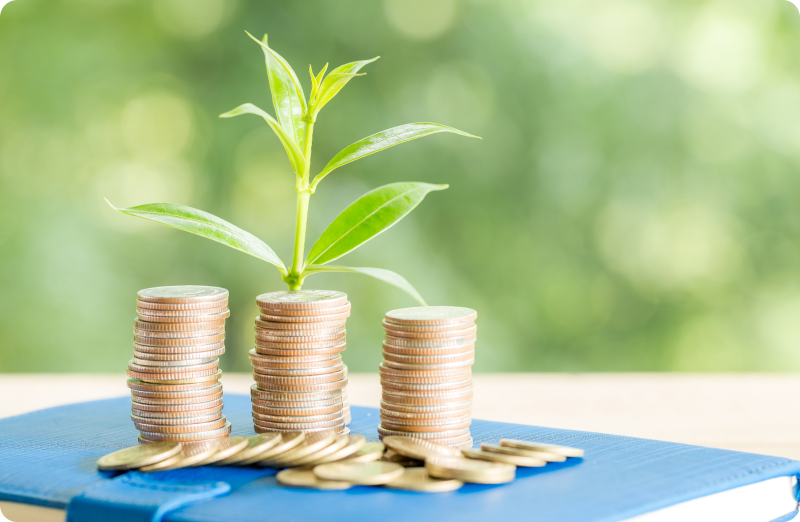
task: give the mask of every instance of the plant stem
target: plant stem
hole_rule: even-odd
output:
[[[306,125],[305,136],[304,156],[306,161],[304,171],[298,187],[296,188],[297,194],[297,204],[296,229],[292,265],[288,275],[284,279],[290,290],[299,290],[303,284],[300,278],[303,268],[303,259],[308,209],[311,192],[309,188],[310,169],[311,153],[314,121],[308,121]]]

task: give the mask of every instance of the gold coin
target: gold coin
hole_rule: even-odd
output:
[[[116,451],[100,458],[97,462],[98,469],[103,471],[112,470],[125,470],[138,468],[166,460],[178,454],[181,450],[181,444],[178,442],[160,442],[162,443],[135,446]]]
[[[137,308],[172,311],[181,310],[187,311],[190,310],[197,310],[202,312],[203,310],[223,307],[227,307],[228,303],[227,299],[217,301],[186,303],[160,303],[137,300],[136,304]]]
[[[206,459],[211,457],[218,452],[220,445],[219,441],[215,440],[201,441],[184,443],[181,452],[177,456],[180,460],[159,468],[161,470],[176,469],[195,466]]]
[[[306,465],[312,466],[330,462],[335,462],[354,457],[367,444],[363,435],[344,435],[347,439],[347,445],[325,456],[306,463]]]
[[[279,472],[276,477],[279,483],[284,486],[309,488],[323,490],[341,490],[348,489],[353,486],[347,482],[322,480],[315,475],[312,470],[304,469],[286,469]]]
[[[495,444],[484,443],[480,445],[482,450],[494,453],[499,453],[509,455],[513,455],[536,458],[548,462],[564,462],[567,458],[565,455],[541,451],[536,451]]]
[[[295,467],[309,465],[321,459],[329,456],[347,447],[349,440],[349,436],[347,435],[337,434],[333,443],[318,450],[308,455],[303,456],[287,462],[282,462],[282,467]]]
[[[377,428],[380,436],[384,437],[395,435],[405,437],[412,437],[424,439],[451,438],[459,437],[464,435],[469,434],[469,427],[435,432],[410,432],[405,429],[401,430],[396,430],[385,428],[381,423]]]
[[[569,457],[584,457],[584,450],[577,448],[530,441],[525,441],[509,439],[500,439],[499,444],[503,446],[525,449],[531,451],[540,451],[562,455]]]
[[[412,377],[433,377],[454,376],[463,375],[472,371],[468,368],[460,367],[453,368],[431,369],[420,368],[404,369],[393,368],[381,363],[379,366],[379,372],[382,378],[397,377],[401,377],[405,378]],[[462,380],[462,378],[455,380]]]
[[[284,309],[268,307],[269,308],[261,308],[262,312],[267,315],[292,316],[295,317],[314,316],[325,315],[333,315],[343,313],[349,311],[352,305],[348,302],[342,306],[313,309]]]
[[[257,463],[260,465],[262,461],[266,461],[287,452],[304,443],[307,435],[305,433],[296,431],[294,432],[285,432],[281,433],[282,438],[279,444],[262,454],[258,455],[258,460],[252,461],[249,459],[246,464],[252,464]]]
[[[417,349],[454,349],[466,346],[474,345],[477,337],[474,333],[470,335],[449,337],[445,338],[435,338],[421,339],[410,337],[396,337],[391,335],[387,332],[384,339],[384,344],[396,347],[401,347]]]
[[[138,375],[145,375],[139,379],[149,384],[174,385],[190,384],[211,383],[216,383],[222,376],[222,371],[217,371],[216,373],[202,377],[166,379],[162,378],[156,379],[143,374]]]
[[[449,324],[437,325],[400,325],[389,322],[384,319],[382,325],[386,332],[390,334],[396,331],[402,332],[415,333],[444,332],[457,331],[472,327],[475,323],[472,321],[468,321]]]
[[[220,419],[208,422],[188,424],[170,425],[166,425],[152,422],[159,419],[148,419],[149,422],[144,422],[134,421],[134,426],[141,432],[165,434],[179,434],[210,431],[223,428],[226,424],[226,420],[224,414]]]
[[[385,314],[386,320],[395,324],[406,325],[429,325],[458,323],[468,321],[474,321],[477,317],[477,312],[472,309],[460,307],[442,306],[425,306],[421,307],[414,307],[392,310]]]
[[[341,389],[344,386],[330,390],[321,390],[302,392],[280,391],[272,391],[259,389],[255,384],[251,386],[251,398],[254,400],[284,402],[300,402],[319,401],[337,399],[341,399],[342,394]]]
[[[424,464],[424,462],[416,459],[411,459],[405,456],[399,454],[390,449],[385,452],[383,456],[380,460],[387,462],[394,462],[404,467],[416,467]]]
[[[202,361],[207,361],[216,358],[225,353],[225,349],[224,346],[219,349],[205,352],[197,352],[189,354],[152,353],[146,352],[134,351],[134,359],[169,362],[174,361],[194,361],[194,363]]]
[[[444,492],[458,490],[464,483],[454,479],[439,479],[430,476],[424,467],[408,467],[399,477],[385,484],[386,487],[403,490],[423,492]]]
[[[185,332],[189,333],[212,329],[224,328],[225,324],[225,318],[220,318],[213,320],[202,322],[168,323],[143,321],[138,317],[134,319],[134,328],[140,330],[156,332]]]
[[[167,339],[134,335],[134,342],[139,345],[152,346],[163,346],[167,347],[178,346],[194,346],[222,342],[225,338],[225,334],[221,333],[202,337],[178,338],[169,338]]]
[[[160,394],[165,392],[174,393],[199,394],[197,395],[214,393],[221,389],[221,385],[215,382],[201,382],[166,385],[157,383],[146,382],[139,379],[127,379],[127,386],[137,393],[147,392]]]
[[[397,346],[384,342],[382,346],[384,353],[389,353],[398,355],[413,356],[436,356],[460,354],[474,350],[475,343],[447,347],[425,348],[421,348],[401,346]]]
[[[226,319],[230,316],[230,310],[225,310],[224,312],[215,314],[191,315],[176,317],[168,317],[142,313],[143,312],[138,312],[138,320],[142,322],[153,322],[174,324],[179,323],[208,323],[215,322]]]
[[[421,365],[435,365],[452,363],[473,360],[475,356],[475,350],[458,354],[427,356],[420,356],[400,355],[384,352],[382,353],[384,361],[390,361],[399,363]]]
[[[236,453],[224,459],[217,461],[216,466],[240,465],[244,461],[260,455],[281,443],[283,436],[279,433],[269,433],[267,434],[259,434],[252,436],[247,439],[248,443],[247,447]]]
[[[425,468],[429,475],[438,478],[459,480],[465,482],[485,484],[498,484],[512,482],[515,477],[515,465],[470,459],[459,457],[451,457],[433,456],[425,460]]]
[[[145,472],[151,472],[169,469],[174,465],[178,463],[181,459],[180,455],[176,455],[160,462],[146,466],[141,467],[138,471]]]
[[[241,436],[234,436],[217,439],[219,447],[217,452],[200,462],[193,465],[195,467],[209,465],[227,458],[238,453],[248,447],[248,438]]]
[[[497,453],[475,449],[461,449],[462,452],[465,457],[472,459],[510,464],[520,467],[540,467],[545,466],[547,462],[541,459],[532,457],[517,455]]]
[[[141,290],[137,292],[137,300],[158,303],[188,303],[211,302],[229,298],[227,289],[217,287],[193,285],[184,285],[182,286],[171,286],[155,287]]]
[[[460,389],[468,386],[472,383],[471,379],[456,381],[437,383],[426,383],[422,384],[414,383],[399,383],[381,379],[380,382],[383,389],[403,391],[438,391],[454,389]]]
[[[394,463],[378,461],[364,463],[360,462],[338,462],[323,464],[315,467],[313,471],[316,476],[324,480],[337,480],[359,485],[382,485],[390,482],[403,474],[404,468],[398,464]]]
[[[382,442],[367,442],[357,451],[349,457],[343,460],[343,462],[371,462],[380,459],[384,453],[385,447]]]
[[[461,456],[461,452],[453,448],[421,439],[404,436],[387,436],[383,438],[383,444],[397,453],[406,457],[422,461],[431,456]]]
[[[285,310],[304,310],[339,307],[347,304],[347,295],[341,292],[322,290],[289,290],[262,294],[256,297],[257,306],[261,308],[267,308]]]
[[[333,380],[339,380],[344,378],[342,362],[340,360],[337,364],[321,367],[307,367],[303,364],[296,364],[294,368],[274,368],[258,366],[253,363],[253,368],[254,372],[262,376],[289,377],[314,377],[333,374],[341,371],[339,378]]]
[[[269,458],[264,458],[258,464],[265,467],[284,467],[283,463],[292,461],[307,456],[320,450],[334,443],[339,435],[333,430],[328,430],[318,431],[320,432],[307,433],[304,440],[292,448],[274,455]]]
[[[211,415],[219,413],[223,410],[222,401],[220,400],[218,405],[206,409],[198,410],[159,411],[143,410],[137,408],[135,403],[132,404],[132,413],[140,417],[149,418],[181,418],[203,416]]]
[[[134,336],[162,339],[187,339],[217,335],[225,333],[225,329],[222,325],[221,327],[202,330],[176,331],[162,331],[146,330],[135,328],[133,330]]]

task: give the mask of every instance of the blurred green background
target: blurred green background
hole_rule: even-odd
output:
[[[130,355],[136,290],[158,285],[205,284],[229,288],[231,296],[225,371],[247,371],[256,294],[284,288],[275,267],[207,240],[113,212],[102,197],[121,207],[164,200],[207,210],[263,238],[283,259],[290,259],[294,222],[293,176],[281,146],[264,123],[254,117],[220,120],[217,115],[247,101],[272,111],[262,52],[242,31],[270,35],[270,44],[289,60],[309,92],[308,69],[382,55],[322,110],[314,133],[314,172],[345,146],[371,133],[407,122],[434,120],[484,137],[480,142],[445,134],[406,144],[336,170],[311,200],[308,246],[344,207],[365,191],[396,180],[450,183],[451,189],[430,196],[404,221],[345,258],[347,265],[385,267],[405,275],[432,304],[466,305],[480,311],[477,371],[798,371],[800,361],[800,15],[787,1],[535,0],[353,0],[286,2],[258,0],[15,0],[2,9],[0,27],[0,372],[123,372]],[[345,290],[353,303],[345,361],[353,371],[375,371],[381,357],[382,313],[415,304],[405,293],[363,276],[337,274],[311,277],[305,287]]]

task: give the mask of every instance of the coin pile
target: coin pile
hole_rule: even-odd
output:
[[[222,288],[202,286],[170,286],[140,290],[137,295],[137,317],[134,324],[134,355],[128,365],[128,383],[132,396],[132,419],[136,428],[140,431],[139,442],[173,441],[178,442],[205,441],[229,436],[231,426],[222,413],[223,404],[219,365],[219,356],[224,353],[225,320],[230,314],[228,307],[228,291]],[[201,451],[199,446],[190,453],[170,457],[198,459]]]
[[[261,314],[255,318],[255,347],[249,352],[255,383],[251,388],[252,414],[256,433],[297,431],[309,433],[333,430],[341,434],[350,433],[345,426],[349,421],[349,404],[346,405],[346,370],[340,353],[346,348],[346,320],[350,313],[350,304],[345,293],[319,290],[279,291],[261,295],[256,300]]]
[[[379,368],[382,390],[379,437],[404,436],[424,439],[431,442],[460,448],[472,446],[473,442],[470,433],[472,392],[471,367],[474,362],[477,311],[468,308],[438,306],[407,308],[387,312],[383,324],[385,335],[383,346],[383,361]]]

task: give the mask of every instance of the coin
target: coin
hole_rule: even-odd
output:
[[[294,392],[276,391],[260,390],[255,384],[251,386],[251,398],[265,401],[288,402],[298,402],[321,401],[336,399],[341,399],[341,388],[325,390],[313,390],[305,392]]]
[[[470,386],[471,382],[471,379],[460,380],[453,382],[431,383],[433,384],[399,383],[393,382],[389,380],[381,379],[380,382],[383,388],[383,389],[403,391],[438,391],[464,388]]]
[[[349,457],[343,460],[343,462],[369,462],[379,460],[383,455],[385,448],[384,444],[381,442],[367,442],[357,451]]]
[[[310,290],[294,291],[293,290],[268,293],[257,296],[256,303],[260,308],[296,310],[304,310],[326,308],[331,308],[345,305],[347,302],[347,296],[343,293],[334,291],[318,290]]]
[[[326,329],[308,330],[304,329],[294,330],[289,329],[271,330],[261,328],[256,325],[254,329],[257,341],[260,340],[271,342],[292,343],[299,343],[316,342],[338,340],[343,341],[346,337],[346,328],[343,326],[330,329]],[[255,321],[258,322],[258,317]]]
[[[182,367],[203,365],[211,363],[216,360],[218,361],[218,358],[198,359],[194,359],[170,361],[153,360],[145,358],[146,359],[140,359],[135,356],[136,352],[134,352],[134,356],[130,362],[138,367],[169,368],[176,368],[179,372]]]
[[[338,400],[332,404],[325,406],[320,406],[316,403],[311,407],[297,408],[275,407],[270,407],[262,406],[253,402],[252,407],[252,412],[262,415],[272,416],[275,418],[308,418],[314,416],[322,416],[341,412],[342,408],[342,401]]]
[[[396,330],[392,330],[389,332],[393,338],[407,338],[427,340],[436,339],[446,339],[466,337],[475,335],[477,331],[477,326],[475,325],[469,327],[457,330],[441,332],[412,332]]]
[[[295,324],[333,322],[342,321],[350,316],[350,311],[337,314],[305,316],[293,316],[273,315],[265,314],[263,309],[259,316],[262,321],[277,322],[290,322]]]
[[[260,455],[281,443],[282,439],[282,434],[278,433],[270,433],[266,434],[259,434],[249,437],[247,447],[236,453],[226,458],[216,462],[216,465],[221,466],[236,465],[252,458]]]
[[[384,430],[403,432],[407,432],[414,435],[422,433],[445,432],[468,428],[471,424],[471,417],[467,416],[466,418],[461,418],[454,422],[432,421],[411,421],[391,422],[385,419],[381,419],[381,425]]]
[[[221,428],[213,430],[199,432],[185,433],[173,433],[141,432],[140,437],[145,440],[152,441],[178,441],[182,442],[214,439],[229,436],[231,429],[230,422],[226,422],[225,426]]]
[[[349,436],[347,435],[337,434],[334,442],[308,455],[286,462],[281,463],[283,467],[295,467],[307,465],[312,465],[312,463],[330,456],[347,447],[349,442]]]
[[[467,352],[473,351],[475,346],[474,342],[470,344],[453,346],[428,348],[422,348],[401,346],[397,346],[384,342],[382,346],[384,353],[399,355],[423,357],[428,356],[437,356],[461,354]]]
[[[291,450],[304,443],[306,438],[306,434],[302,432],[283,432],[282,435],[281,442],[277,445],[263,454],[259,455],[259,460],[254,461],[260,465],[262,461],[267,461],[275,457],[283,454]]]
[[[253,365],[254,372],[262,376],[291,377],[314,377],[333,374],[339,372],[343,372],[343,363],[339,361],[331,365],[330,363],[325,366],[307,366],[304,364],[297,363],[294,368],[275,368]],[[344,377],[343,373],[338,378],[333,380],[339,380]]]
[[[224,342],[218,342],[209,344],[186,346],[151,346],[134,343],[133,348],[135,352],[142,352],[158,354],[165,354],[182,355],[187,358],[197,358],[195,354],[217,350],[225,348]]]
[[[500,439],[499,444],[503,446],[525,449],[531,451],[542,451],[548,453],[553,453],[566,456],[567,457],[584,457],[584,450],[577,448],[570,447],[537,442],[508,439]]]
[[[393,353],[383,352],[384,361],[388,361],[407,364],[422,365],[427,365],[425,366],[444,364],[466,361],[474,361],[475,351],[471,351],[457,354],[442,355],[424,356],[398,355]]]
[[[397,453],[406,457],[422,461],[431,456],[453,456],[457,457],[461,455],[460,451],[451,447],[434,443],[426,440],[404,436],[388,436],[383,438],[383,444]]]
[[[166,460],[178,454],[181,450],[181,444],[177,442],[162,442],[155,444],[149,444],[145,446],[134,446],[113,452],[98,459],[97,464],[99,470],[125,470],[138,468]]]
[[[190,361],[199,362],[197,361],[209,360],[219,356],[225,353],[225,348],[223,347],[217,350],[187,354],[154,353],[134,351],[134,358],[143,360],[164,361],[187,361],[186,357],[191,357]]]
[[[203,322],[169,323],[141,321],[137,316],[134,321],[134,329],[156,332],[161,332],[190,333],[212,329],[224,328],[225,324],[225,318],[219,318]]]
[[[138,471],[145,472],[150,472],[164,470],[168,469],[182,460],[179,454],[174,456],[168,459],[146,466],[141,467]]]
[[[474,358],[457,362],[437,364],[409,364],[396,362],[388,360],[384,360],[382,364],[390,368],[406,370],[415,370],[424,369],[429,370],[444,369],[467,368],[474,364]]]
[[[380,412],[380,418],[390,423],[401,424],[417,424],[422,425],[443,423],[448,424],[458,422],[465,422],[470,420],[471,409],[448,413],[422,414],[417,414],[401,412],[397,412],[389,410]]]
[[[564,462],[567,458],[566,456],[559,454],[540,451],[536,451],[495,444],[484,443],[480,445],[482,450],[501,454],[522,456],[535,458],[549,462]]]
[[[132,396],[132,407],[139,409],[153,411],[189,411],[200,410],[222,406],[222,391],[212,395],[197,397],[191,397],[183,399],[153,399],[145,397]]]
[[[464,483],[454,479],[439,479],[430,476],[424,467],[407,467],[402,475],[392,481],[385,484],[385,487],[404,490],[422,492],[444,492],[458,490]]]
[[[219,447],[217,452],[200,462],[193,465],[194,467],[209,465],[225,459],[238,453],[248,447],[248,437],[238,436],[217,439]]]
[[[146,384],[140,381],[134,385],[138,388],[131,388],[131,393],[135,400],[142,402],[150,402],[148,401],[140,401],[140,398],[144,398],[162,400],[162,399],[177,400],[181,401],[185,398],[187,402],[201,402],[204,400],[212,400],[209,396],[222,392],[222,386],[218,383],[213,383],[210,386],[203,382],[203,387],[177,390],[175,391],[163,391],[147,389],[138,389]],[[155,387],[172,388],[162,385],[151,385]],[[180,385],[179,388],[195,385]],[[129,388],[131,386],[130,379],[129,381]],[[209,397],[204,399],[201,397]],[[196,401],[191,399],[197,399]]]
[[[338,421],[342,419],[342,415],[341,408],[337,409],[333,412],[324,414],[301,416],[291,416],[264,414],[256,412],[254,407],[252,414],[253,418],[257,420],[275,423],[307,423],[333,421],[334,420]]]
[[[443,413],[460,411],[471,408],[471,400],[460,402],[453,402],[441,404],[422,405],[406,404],[397,404],[381,400],[380,405],[382,411],[388,413],[391,411],[397,412],[420,413]]]
[[[453,380],[460,380],[459,376],[471,372],[470,368],[462,368],[426,369],[422,368],[402,369],[392,368],[382,363],[379,366],[379,372],[382,378],[386,378],[390,376],[405,377],[432,377],[453,376]]]
[[[153,302],[158,303],[183,303],[206,302],[217,301],[228,298],[228,291],[222,288],[206,286],[188,285],[182,286],[169,286],[155,287],[141,290],[136,294],[139,301]]]
[[[158,424],[151,422],[155,419],[148,419],[150,422],[144,422],[134,421],[134,426],[141,432],[165,434],[179,434],[201,432],[221,429],[227,424],[224,414],[220,419],[208,422],[179,425],[170,425]]]
[[[215,374],[198,377],[191,378],[187,377],[177,378],[168,378],[172,376],[159,376],[158,379],[149,377],[147,374],[137,374],[143,376],[138,378],[146,383],[155,384],[161,384],[174,385],[187,384],[216,383],[221,378],[222,372],[218,370]],[[130,376],[130,371],[128,373]]]
[[[463,436],[469,434],[469,428],[464,428],[434,432],[418,432],[410,433],[404,430],[394,430],[386,428],[382,424],[377,427],[379,436],[384,437],[393,435],[400,436],[412,436],[417,438],[426,439],[449,438],[453,438]]]
[[[133,390],[144,392],[169,392],[173,393],[184,392],[194,392],[198,394],[207,394],[215,392],[222,388],[215,382],[203,381],[190,383],[174,384],[169,385],[156,383],[146,382],[139,379],[127,379],[127,386]]]
[[[262,334],[273,335],[296,336],[328,335],[339,333],[344,329],[346,323],[346,319],[338,319],[334,321],[326,321],[299,323],[269,321],[258,315],[255,320],[256,327],[262,329]]]
[[[404,467],[416,467],[425,463],[416,459],[412,459],[405,456],[397,453],[390,449],[389,448],[384,454],[380,460],[387,462],[393,462],[399,464]]]
[[[386,320],[396,324],[415,325],[423,325],[446,324],[458,323],[468,321],[474,321],[477,317],[477,312],[472,309],[460,307],[440,306],[424,306],[391,310],[385,314]]]
[[[200,415],[195,415],[192,413],[183,412],[168,414],[161,414],[158,416],[140,416],[133,412],[131,418],[135,425],[139,424],[152,425],[160,427],[182,426],[192,424],[205,424],[220,420],[222,417],[221,408],[216,412]]]
[[[323,464],[315,467],[313,471],[316,476],[324,480],[337,480],[359,485],[380,485],[388,483],[395,479],[404,473],[404,468],[398,464],[394,463],[379,461],[371,462],[338,462]]]
[[[428,332],[447,332],[461,330],[472,327],[474,323],[471,321],[440,325],[398,325],[384,320],[382,325],[386,332],[390,334],[394,331],[419,333]]]
[[[265,421],[254,418],[254,423],[255,427],[262,428],[266,431],[297,431],[312,432],[332,429],[344,426],[344,420],[342,415],[338,419],[329,421],[312,422],[304,423],[300,422],[286,423]]]
[[[463,449],[462,452],[465,457],[472,459],[510,464],[520,467],[541,467],[546,465],[546,461],[538,458],[519,455],[505,454],[486,451],[478,449]]]
[[[398,347],[402,347],[424,349],[447,348],[455,348],[467,345],[475,344],[476,336],[474,333],[466,336],[454,336],[450,337],[422,339],[411,337],[394,337],[387,331],[384,340],[384,344]]]
[[[137,416],[151,418],[174,418],[193,417],[207,415],[212,415],[222,411],[222,402],[220,399],[215,406],[203,409],[187,410],[183,409],[175,410],[169,410],[163,407],[153,410],[142,409],[138,407],[137,403],[132,403],[132,413]]]
[[[135,327],[133,330],[134,336],[138,336],[161,339],[184,339],[211,336],[225,333],[224,325],[219,327],[202,330],[176,331],[160,331],[140,329]]]
[[[211,457],[218,452],[220,445],[219,440],[210,440],[206,441],[188,442],[182,444],[181,452],[176,456],[179,460],[164,467],[158,468],[161,470],[176,469],[195,466],[199,463]]]
[[[334,443],[339,435],[332,430],[326,430],[318,432],[308,433],[303,441],[295,447],[289,450],[277,455],[270,459],[260,461],[260,465],[268,467],[284,467],[283,463],[293,461],[316,452]]]
[[[284,469],[277,474],[276,477],[279,483],[284,486],[310,488],[324,490],[341,490],[348,489],[353,486],[347,482],[323,480],[317,477],[312,470],[304,469]]]
[[[138,316],[143,319],[148,320],[152,317],[157,317],[163,319],[167,318],[172,319],[178,319],[186,317],[192,317],[213,316],[225,313],[229,310],[226,303],[217,307],[204,309],[178,310],[167,310],[136,307],[136,311]]]
[[[214,322],[225,319],[230,316],[230,310],[225,310],[224,312],[213,314],[192,315],[178,316],[163,316],[144,313],[140,311],[137,311],[138,315],[140,321],[147,322],[168,323],[172,324],[177,323],[205,323]]]
[[[227,307],[228,303],[227,299],[217,301],[186,303],[160,303],[137,300],[136,304],[137,308],[158,310],[173,311],[182,310],[186,311],[191,310],[196,310],[203,314],[204,310],[216,308]]]
[[[306,316],[333,315],[343,313],[349,311],[352,305],[348,302],[341,306],[313,309],[293,309],[267,308],[261,307],[262,312],[268,315],[293,316]]]
[[[485,484],[499,484],[513,481],[515,477],[515,466],[508,464],[469,459],[461,457],[452,457],[432,456],[425,460],[425,468],[429,475],[438,478],[459,480],[465,482]]]
[[[162,366],[139,365],[132,361],[129,361],[128,368],[128,374],[145,374],[160,379],[164,376],[175,376],[178,378],[183,378],[200,377],[212,374],[218,371],[219,359],[216,358],[211,361],[199,364],[188,365],[182,366],[178,365]]]
[[[134,343],[139,345],[152,346],[194,346],[222,342],[225,338],[225,333],[199,337],[173,338],[159,338],[134,335]]]
[[[327,456],[322,456],[319,454],[314,454],[315,459],[305,463],[307,465],[312,466],[330,462],[336,462],[354,456],[365,446],[366,441],[363,435],[343,435],[347,440],[347,444],[338,450],[330,452]]]

